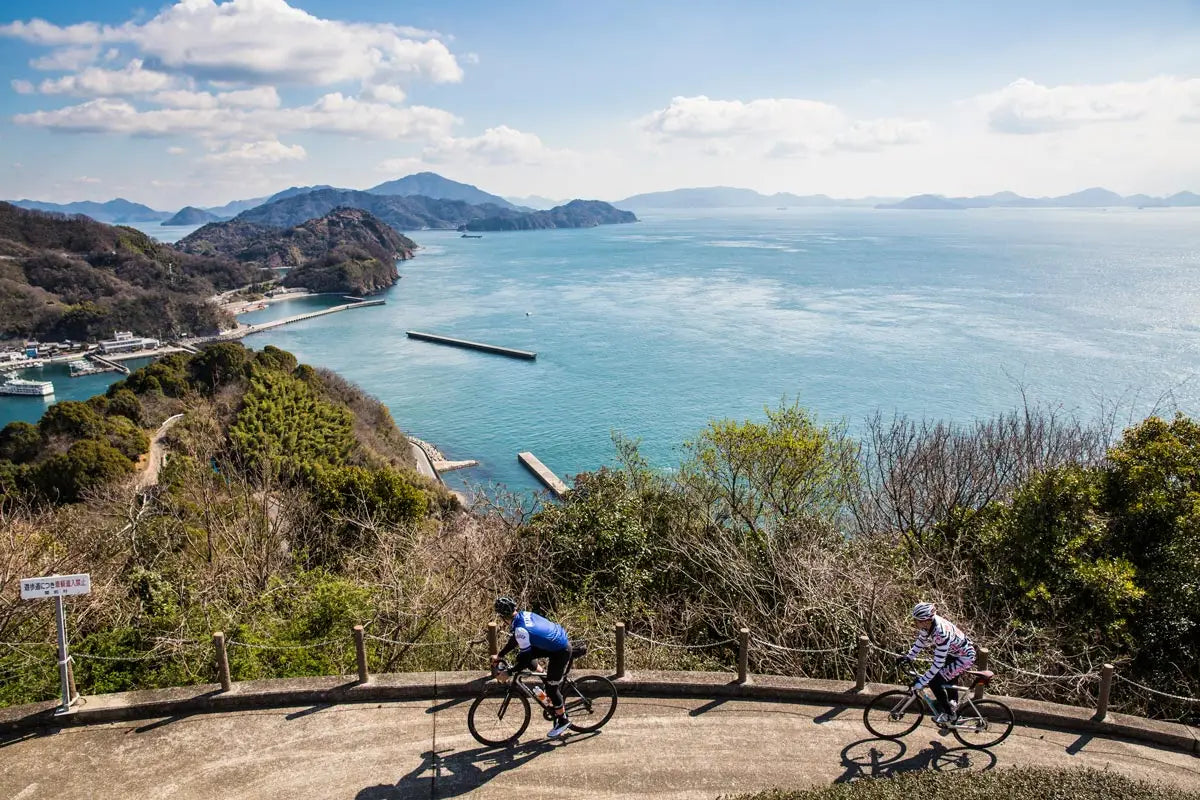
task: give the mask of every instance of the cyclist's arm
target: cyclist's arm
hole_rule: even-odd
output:
[[[502,658],[518,646],[517,641],[515,636],[510,636],[506,644],[498,653],[498,658]]]
[[[917,637],[912,646],[905,657],[908,660],[914,660],[919,653],[929,644],[929,636],[923,630]]]
[[[532,665],[534,654],[528,630],[523,627],[514,627],[513,634],[509,643],[506,647],[506,652],[514,646],[519,648],[519,653],[513,666],[513,671],[525,669]]]

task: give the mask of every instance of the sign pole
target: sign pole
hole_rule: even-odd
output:
[[[63,701],[60,708],[56,710],[55,715],[69,713],[71,704],[68,674],[69,661],[63,597],[59,595],[55,597],[57,617],[58,651],[58,662]]]
[[[68,647],[63,596],[90,594],[90,575],[86,573],[72,575],[54,575],[42,577],[21,579],[21,599],[26,600],[36,600],[54,597],[56,604],[57,638],[58,664],[62,694],[62,705],[54,711],[55,715],[71,713],[71,707],[78,697],[74,690],[73,672]]]

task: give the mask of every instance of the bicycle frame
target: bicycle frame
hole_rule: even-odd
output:
[[[953,724],[946,724],[945,728],[969,729],[983,716],[975,705],[973,696],[974,684],[970,686],[962,686],[955,684],[945,686],[948,691],[954,691],[957,696],[958,706],[957,714],[959,721]],[[900,714],[906,711],[914,700],[919,698],[925,705],[933,720],[942,712],[938,707],[930,689],[926,686],[913,693],[892,709],[892,714]],[[905,671],[914,679],[920,675],[916,672]],[[969,707],[970,713],[965,712]]]

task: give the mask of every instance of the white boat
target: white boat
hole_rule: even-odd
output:
[[[0,395],[29,396],[52,396],[54,392],[53,382],[47,381],[33,381],[16,378],[10,378],[4,383],[0,384]]]
[[[68,362],[69,373],[71,377],[77,377],[102,372],[101,368],[92,362],[84,359]]]

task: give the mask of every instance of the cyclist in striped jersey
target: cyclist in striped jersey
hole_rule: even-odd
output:
[[[952,704],[946,686],[956,684],[957,678],[974,664],[976,657],[974,645],[964,633],[951,622],[937,615],[935,604],[922,602],[915,605],[912,614],[919,633],[909,653],[899,659],[897,663],[910,663],[926,647],[933,645],[933,664],[914,684],[913,690],[918,691],[927,685],[933,690],[942,711],[933,721],[940,725],[953,723],[957,703]]]

